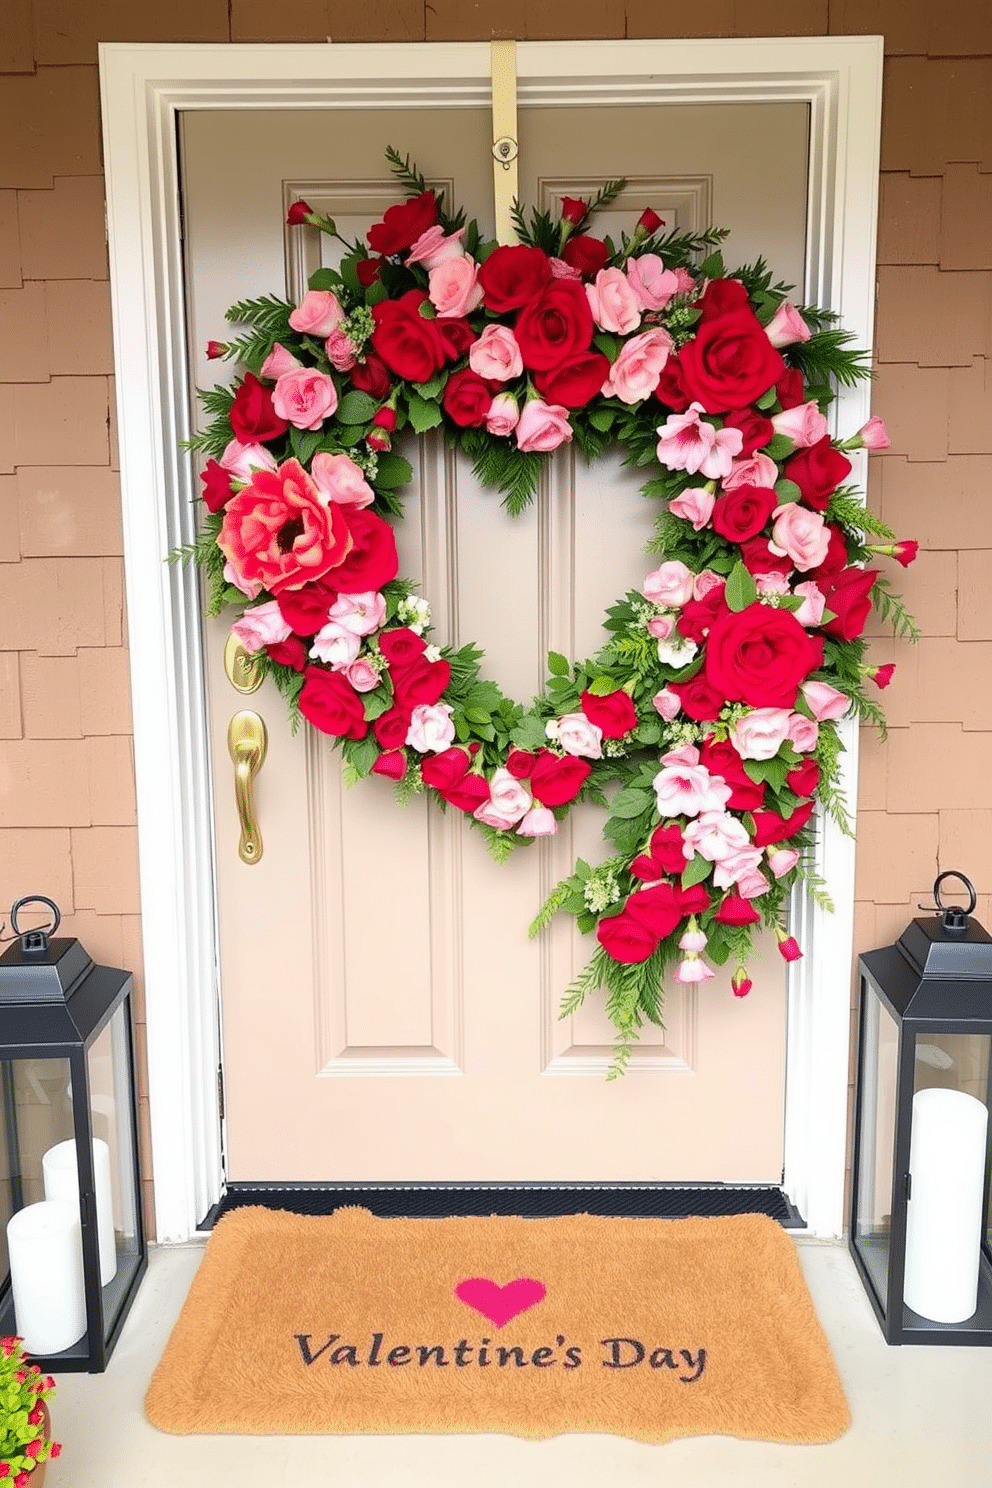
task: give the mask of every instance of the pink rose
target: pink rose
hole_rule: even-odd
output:
[[[778,467],[768,456],[758,453],[747,459],[734,461],[729,474],[722,479],[723,489],[728,491],[743,486],[753,486],[772,490],[779,477]]]
[[[518,835],[536,838],[554,835],[557,829],[557,822],[552,811],[546,807],[540,806],[535,806],[527,812],[521,821],[517,829]]]
[[[326,339],[325,346],[326,353],[331,364],[337,371],[343,372],[348,371],[357,365],[357,359],[353,343],[345,331],[335,328]]]
[[[673,980],[681,984],[691,984],[700,983],[715,976],[714,972],[696,953],[687,955],[685,959],[681,961],[672,974]]]
[[[275,381],[281,376],[288,372],[301,369],[303,363],[277,341],[263,363],[259,373],[260,377]]]
[[[495,770],[490,782],[490,802],[501,814],[515,821],[519,821],[530,808],[532,803],[530,795],[519,780],[505,767],[500,767]]]
[[[808,753],[815,750],[819,734],[819,726],[817,722],[798,712],[794,712],[789,715],[788,738],[799,753]]]
[[[794,589],[795,594],[803,596],[803,604],[798,610],[794,611],[795,617],[803,627],[810,628],[819,625],[822,619],[825,607],[825,597],[823,593],[815,582],[808,580],[796,585]]]
[[[700,762],[700,750],[694,745],[686,744],[677,749],[670,751],[661,757],[661,764],[668,767],[675,766],[697,766]]]
[[[324,420],[335,412],[338,404],[337,390],[332,378],[308,367],[283,374],[277,381],[272,395],[273,407],[278,415],[300,429],[315,430],[320,429]]]
[[[548,726],[548,737],[556,739],[564,752],[571,755],[597,759],[602,757],[602,729],[597,725],[591,723],[582,712],[564,715],[560,720],[550,722]]]
[[[495,395],[486,416],[485,427],[489,433],[499,437],[509,436],[517,426],[520,416],[519,408],[516,400],[511,393],[503,393]]]
[[[442,226],[436,225],[427,229],[413,244],[407,256],[407,264],[420,263],[428,273],[443,263],[465,254],[463,243],[466,228],[462,228],[447,237]]]
[[[781,848],[774,850],[769,849],[767,855],[768,866],[775,878],[779,878],[793,869],[800,858],[799,850]]]
[[[658,813],[663,818],[685,815],[693,818],[703,812],[721,812],[732,793],[732,788],[701,765],[687,765],[671,764],[663,767],[653,780]]]
[[[740,453],[743,443],[741,430],[729,427],[717,430],[714,425],[701,419],[700,414],[704,411],[701,404],[693,402],[684,414],[671,414],[664,424],[657,429],[659,440],[656,450],[658,462],[672,470],[684,470],[690,474],[698,472],[712,480],[724,479],[731,473],[734,456]]]
[[[766,333],[772,345],[778,348],[810,340],[810,329],[796,308],[786,300],[778,308],[772,320],[766,328]]]
[[[594,321],[604,331],[625,335],[636,329],[641,319],[641,310],[635,294],[627,278],[619,268],[605,268],[599,270],[592,284],[586,285],[585,290]]]
[[[295,331],[318,338],[324,338],[345,319],[345,314],[336,296],[331,291],[308,291],[299,305],[289,316],[289,324]]]
[[[478,264],[466,254],[445,260],[429,272],[429,299],[436,309],[439,319],[463,317],[479,306],[483,298],[483,288],[478,282]]]
[[[639,307],[643,310],[659,310],[664,308],[679,290],[679,281],[676,273],[666,268],[658,255],[646,254],[639,257],[630,259],[627,266],[627,279]]]
[[[721,889],[727,889],[737,885],[740,881],[756,871],[758,865],[762,860],[762,850],[748,844],[735,849],[716,865],[713,877],[714,885]],[[758,891],[763,893],[768,885],[763,879],[764,888]]]
[[[789,593],[788,579],[784,573],[773,572],[765,574],[754,574],[756,587],[760,596],[783,596]]]
[[[691,523],[695,531],[700,531],[709,524],[715,502],[715,495],[700,487],[691,487],[669,502],[669,511]]]
[[[273,600],[246,611],[240,620],[231,625],[231,632],[236,635],[244,649],[251,654],[255,654],[271,644],[278,644],[286,640],[292,633],[292,629],[283,618],[277,601]]]
[[[830,539],[830,534],[821,514],[795,503],[789,503],[776,509],[769,546],[772,553],[789,557],[796,569],[805,571],[819,567],[826,558]]]
[[[551,257],[550,262],[552,277],[558,279],[581,279],[581,270],[559,258]]]
[[[688,861],[697,853],[712,863],[721,862],[732,853],[750,845],[747,831],[740,819],[720,809],[701,812],[696,819],[688,823],[683,832],[684,855]]]
[[[681,701],[678,695],[666,687],[654,695],[652,699],[652,704],[662,719],[669,722],[675,718],[681,709]]]
[[[641,593],[652,603],[677,609],[686,604],[693,595],[693,575],[686,565],[679,560],[668,560],[646,577],[641,586]]]
[[[336,622],[328,622],[314,635],[309,656],[330,666],[333,671],[344,670],[357,658],[361,644],[360,637]]]
[[[829,431],[827,420],[820,411],[816,400],[811,400],[774,415],[771,421],[776,432],[790,439],[797,448],[807,448],[819,442]]]
[[[735,884],[738,895],[743,898],[748,899],[759,897],[768,891],[770,885],[762,873],[755,868],[740,874],[736,880]]]
[[[730,740],[743,759],[766,760],[774,757],[789,734],[790,713],[788,709],[765,707],[754,709],[743,715],[731,729]]]
[[[815,719],[820,722],[841,718],[847,711],[850,705],[849,698],[825,682],[814,680],[810,680],[801,684],[800,689]]]
[[[245,445],[233,438],[226,447],[218,463],[236,479],[243,482],[250,480],[252,469],[276,471],[277,463],[269,451],[259,444]]]
[[[485,379],[504,383],[523,374],[523,366],[519,346],[510,328],[499,324],[488,324],[480,337],[469,347],[469,366],[479,376]]]
[[[572,430],[568,420],[568,410],[559,404],[547,404],[543,400],[537,398],[526,401],[515,430],[516,440],[521,451],[549,451],[572,439]]]
[[[661,373],[673,348],[672,336],[663,328],[658,327],[633,337],[623,345],[617,359],[612,365],[602,391],[605,396],[615,396],[629,405],[636,404],[650,395],[658,385]]]
[[[321,452],[313,457],[311,473],[312,479],[321,494],[331,501],[358,509],[366,507],[374,501],[374,492],[367,483],[361,470],[346,453],[332,454]]]
[[[693,598],[698,601],[702,600],[709,594],[715,590],[723,590],[726,582],[725,576],[717,573],[710,569],[704,569],[693,578]]]
[[[330,608],[328,618],[357,636],[365,636],[382,627],[386,614],[386,603],[384,595],[375,591],[350,594],[341,594]]]
[[[359,657],[343,669],[343,674],[349,683],[356,692],[365,693],[373,690],[380,685],[380,674],[372,664],[365,658]]]
[[[223,572],[225,582],[238,589],[250,599],[257,598],[265,586],[261,580],[256,578],[250,579],[244,576],[229,559],[225,564]]]
[[[647,622],[647,633],[657,640],[668,640],[672,635],[675,629],[675,619],[672,614],[653,617]]]
[[[852,447],[862,447],[870,451],[882,450],[890,447],[891,443],[884,421],[880,417],[874,416],[868,420],[855,437],[858,443],[851,441]]]
[[[404,743],[422,753],[443,751],[451,745],[455,737],[455,729],[452,719],[453,708],[446,704],[419,704],[412,710],[411,721]]]

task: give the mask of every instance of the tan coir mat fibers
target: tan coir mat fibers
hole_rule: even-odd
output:
[[[622,1434],[648,1443],[710,1432],[790,1443],[823,1443],[840,1436],[850,1422],[843,1391],[789,1237],[767,1216],[670,1220],[575,1217],[535,1220],[519,1218],[380,1219],[357,1207],[316,1218],[246,1207],[220,1220],[146,1398],[147,1416],[165,1431],[239,1434],[500,1432],[540,1438],[576,1431]]]

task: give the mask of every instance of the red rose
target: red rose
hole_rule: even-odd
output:
[[[807,400],[801,372],[795,368],[787,368],[783,375],[775,385],[776,395],[783,411],[798,406]]]
[[[783,476],[798,485],[806,505],[821,513],[826,507],[832,494],[852,470],[852,465],[845,455],[833,448],[829,435],[825,435],[813,445],[798,451],[787,460],[783,467]]]
[[[282,642],[269,644],[266,648],[267,655],[278,664],[286,665],[298,672],[303,672],[307,664],[307,651],[303,641],[299,636],[293,635]]]
[[[299,698],[300,712],[320,731],[333,735],[359,740],[369,732],[362,701],[340,673],[329,671],[321,667],[311,666],[306,670],[303,688]]]
[[[754,907],[752,903],[735,892],[730,892],[724,898],[714,917],[717,922],[732,926],[742,926],[757,923],[761,920],[761,913]]]
[[[391,407],[382,407],[376,411],[372,421],[374,426],[385,430],[392,433],[395,430],[397,422],[397,417],[396,410]]]
[[[410,710],[395,706],[374,721],[373,730],[375,737],[384,750],[389,751],[404,745],[410,725],[411,717]]]
[[[676,825],[656,827],[650,840],[650,852],[637,857],[629,866],[632,875],[646,882],[654,882],[667,875],[679,875],[685,870],[686,860],[683,849],[683,837],[681,829]]]
[[[561,405],[569,409],[577,409],[585,406],[600,392],[610,369],[609,359],[600,353],[590,351],[565,359],[550,370],[536,373],[534,379],[537,390],[546,402]]]
[[[471,764],[471,757],[464,748],[452,747],[439,753],[425,757],[421,765],[421,774],[425,783],[443,795],[464,779]]]
[[[645,208],[638,220],[637,226],[642,229],[646,234],[650,235],[656,232],[660,227],[664,226],[664,220],[651,208]]]
[[[437,323],[447,361],[457,361],[466,353],[477,338],[477,333],[466,319],[458,318],[439,317]]]
[[[311,637],[327,623],[329,611],[337,598],[337,590],[328,583],[317,581],[295,591],[285,591],[278,596],[279,608],[283,618],[298,636]]]
[[[619,738],[637,726],[637,716],[630,696],[622,688],[604,696],[595,696],[587,690],[581,694],[580,706],[582,711],[591,724],[599,727],[606,738]]]
[[[688,916],[705,912],[710,906],[710,898],[702,884],[697,884],[688,889],[679,889],[679,897],[683,916]]]
[[[826,590],[826,608],[834,613],[834,618],[823,623],[822,628],[827,634],[846,641],[856,640],[864,629],[872,604],[870,594],[876,580],[879,576],[879,571],[850,567],[841,571]]]
[[[380,277],[380,271],[386,261],[385,257],[380,256],[356,261],[356,275],[362,287],[368,287]]]
[[[561,200],[561,218],[575,226],[580,225],[588,212],[588,204],[584,201],[566,196]]]
[[[484,802],[489,800],[490,792],[488,782],[479,774],[467,774],[463,780],[444,793],[444,799],[451,805],[471,815]]]
[[[437,201],[433,192],[429,190],[410,200],[390,207],[385,213],[382,222],[373,225],[365,235],[374,253],[388,256],[410,247],[429,228],[437,222]]]
[[[349,525],[354,544],[344,561],[333,570],[333,579],[340,593],[360,593],[377,590],[397,576],[399,564],[394,531],[390,524],[367,508],[361,509],[347,508]]]
[[[660,375],[659,381],[654,390],[654,397],[668,409],[676,413],[682,413],[688,409],[691,399],[687,394],[683,385],[678,355],[670,355]]]
[[[383,300],[372,308],[375,325],[372,335],[372,345],[385,364],[400,378],[413,382],[428,382],[442,367],[447,356],[437,320],[420,314],[420,307],[430,302],[425,291],[415,289],[408,291],[397,300]]]
[[[702,322],[709,321],[723,315],[745,309],[750,310],[750,303],[746,288],[739,280],[723,278],[710,281],[696,305],[702,310]]]
[[[288,225],[298,225],[305,224],[310,216],[315,215],[312,208],[304,199],[298,199],[290,205],[286,220]]]
[[[700,763],[708,769],[712,775],[718,775],[733,789],[727,805],[730,809],[741,811],[752,811],[762,806],[766,787],[764,783],[753,781],[747,773],[741,756],[729,741],[718,742],[708,737],[700,747]]]
[[[500,314],[521,307],[537,297],[551,278],[550,259],[538,248],[512,245],[497,247],[480,267],[478,279],[484,291],[486,307]]]
[[[436,703],[450,684],[451,669],[448,661],[440,660],[432,663],[421,657],[404,667],[391,670],[395,696],[398,704],[410,710],[419,705]]]
[[[492,395],[488,386],[479,375],[468,367],[451,374],[445,386],[442,400],[445,411],[459,427],[479,427],[483,425],[492,403]]]
[[[200,477],[204,487],[202,497],[207,508],[212,514],[222,510],[233,495],[230,472],[226,470],[214,459],[210,459]]]
[[[679,356],[683,386],[693,401],[698,401],[709,414],[747,408],[774,384],[786,367],[781,356],[771,344],[762,326],[749,308],[742,308],[701,321],[694,339],[681,348]]]
[[[741,545],[741,559],[749,572],[755,574],[779,573],[785,575],[792,574],[793,564],[790,557],[772,553],[767,539],[763,537],[754,537]]]
[[[827,554],[822,564],[806,573],[804,577],[817,583],[820,588],[825,591],[827,581],[833,579],[848,564],[848,553],[846,539],[842,529],[834,524],[828,524],[829,540]]]
[[[736,428],[742,433],[743,444],[738,458],[745,459],[766,446],[774,436],[775,430],[772,421],[753,409],[731,411],[723,420],[724,428]]]
[[[721,584],[709,590],[702,600],[690,600],[682,608],[676,626],[679,633],[699,644],[705,639],[715,620],[727,611],[725,600],[725,585]]]
[[[755,707],[794,707],[800,683],[822,663],[822,639],[811,637],[791,612],[755,603],[738,612],[730,612],[715,622],[708,637],[705,666],[706,677],[713,688],[730,702],[745,702]]]
[[[559,757],[550,751],[541,750],[531,775],[531,792],[544,806],[553,807],[566,804],[574,799],[581,790],[591,772],[591,765],[588,760],[574,756]]]
[[[605,266],[610,255],[608,247],[602,240],[586,235],[579,235],[568,239],[562,252],[562,260],[583,275],[592,277]]]
[[[787,774],[786,779],[789,788],[796,796],[808,798],[813,796],[819,783],[820,767],[817,761],[811,757],[806,757],[801,764]]]
[[[681,902],[681,888],[672,883],[665,882],[642,889],[630,895],[625,906],[626,912],[634,919],[652,930],[660,939],[671,934],[683,917]]]
[[[658,947],[660,936],[630,916],[626,909],[619,914],[608,919],[600,919],[597,929],[597,940],[612,959],[625,964],[635,964],[647,960]]]
[[[581,284],[573,280],[555,280],[546,286],[538,298],[525,306],[518,317],[514,331],[524,365],[528,370],[547,371],[569,358],[587,350],[592,340],[594,324],[588,300]]]
[[[752,840],[756,848],[789,840],[807,825],[815,809],[815,802],[809,801],[798,807],[787,819],[770,810],[754,813],[755,829]]]
[[[739,486],[720,495],[714,504],[711,521],[715,531],[732,542],[741,543],[761,533],[779,503],[774,491],[768,488],[752,486]]]
[[[407,769],[407,759],[404,749],[394,749],[379,755],[371,767],[371,773],[395,780],[404,779]]]
[[[236,437],[242,444],[271,441],[285,434],[289,426],[288,421],[278,416],[274,411],[271,390],[263,385],[250,371],[237,389],[230,414],[230,423]]]
[[[711,685],[703,671],[687,682],[671,682],[668,687],[679,696],[683,712],[690,718],[696,721],[711,721],[717,719],[726,701],[723,693]]]
[[[381,631],[378,641],[380,652],[390,665],[401,668],[410,664],[418,658],[426,648],[426,641],[409,628],[404,627]]]
[[[538,757],[535,753],[513,748],[509,752],[506,762],[506,770],[517,779],[526,779],[530,777]]]
[[[384,362],[372,353],[366,353],[364,361],[357,363],[350,373],[352,385],[377,400],[385,399],[391,391],[392,384],[389,372]]]

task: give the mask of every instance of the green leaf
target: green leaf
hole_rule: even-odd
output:
[[[756,406],[762,410],[767,410],[772,408],[778,400],[776,389],[772,385],[756,402]]]
[[[381,490],[394,490],[407,484],[412,478],[413,472],[411,463],[402,457],[390,452],[379,454],[374,485]]]
[[[415,390],[424,400],[435,401],[447,381],[448,374],[442,370],[427,382],[412,384]]]
[[[590,684],[588,690],[591,695],[600,697],[607,696],[618,690],[616,679],[603,675],[595,678]]]
[[[627,787],[618,794],[611,805],[611,816],[623,820],[632,820],[638,818],[651,808],[654,802],[653,796],[649,791],[632,787]]]
[[[682,874],[681,881],[683,889],[690,888],[697,884],[701,883],[709,876],[712,864],[700,854],[696,852]]]
[[[379,406],[367,393],[353,389],[344,395],[339,404],[335,416],[339,422],[350,425],[365,424],[371,421]]]
[[[302,430],[292,427],[289,432],[290,445],[293,453],[302,465],[306,465],[321,444],[322,438],[320,431],[310,431]]]
[[[441,411],[436,403],[426,401],[416,394],[411,392],[408,396],[408,408],[411,425],[415,433],[421,434],[439,426],[442,421]]]
[[[723,279],[726,275],[726,270],[722,253],[718,250],[706,258],[699,266],[699,274],[708,279]]]
[[[320,291],[332,290],[341,286],[342,282],[340,273],[334,269],[321,267],[309,276],[308,285],[311,290]]]
[[[465,716],[468,721],[476,725],[488,725],[492,722],[490,713],[478,708],[465,708]]]
[[[724,596],[729,609],[735,612],[740,612],[757,601],[758,593],[755,581],[742,561],[737,561],[731,571],[726,582]]]
[[[781,434],[776,434],[760,452],[776,462],[784,460],[791,454],[795,447],[792,440]]]
[[[344,751],[348,763],[360,779],[367,776],[380,752],[378,741],[372,733],[358,741],[347,741]]]
[[[561,677],[566,677],[570,675],[570,665],[567,659],[562,655],[554,651],[549,651],[548,656],[548,668],[551,675]]]
[[[608,431],[615,420],[616,410],[604,407],[602,408],[594,408],[588,415],[589,423],[596,429],[602,432]]]
[[[773,489],[780,505],[798,502],[801,498],[802,493],[798,485],[789,479],[782,479],[777,481]]]

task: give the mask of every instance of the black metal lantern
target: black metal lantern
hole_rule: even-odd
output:
[[[933,914],[912,921],[895,945],[860,957],[860,1031],[857,1063],[850,1248],[888,1343],[992,1344],[992,1215],[990,1211],[992,1068],[992,937],[971,917],[977,900],[973,886],[963,875],[948,870],[935,881]],[[941,888],[947,879],[958,879],[970,896],[967,910],[941,903]]]
[[[0,1160],[5,1164],[0,1185],[0,1245],[5,1278],[0,1289],[0,1335],[21,1334],[32,1357],[44,1370],[103,1372],[148,1263],[141,1206],[131,973],[94,964],[77,939],[51,939],[61,920],[57,905],[42,895],[18,900],[10,915],[17,939],[0,958]],[[55,917],[48,929],[20,931],[17,914],[28,904],[46,904]]]

